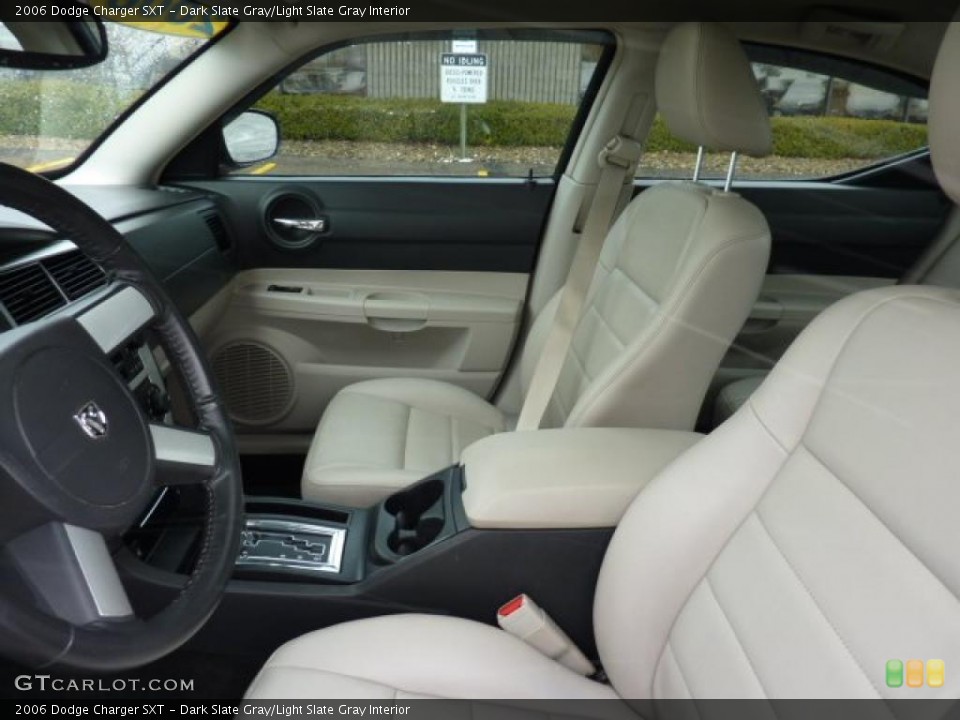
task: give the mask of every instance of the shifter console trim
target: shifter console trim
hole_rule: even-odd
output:
[[[340,573],[346,534],[346,529],[317,524],[266,518],[248,518],[242,531],[241,550],[237,560],[237,567],[294,570],[306,572]]]

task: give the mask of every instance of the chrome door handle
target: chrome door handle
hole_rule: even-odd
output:
[[[289,229],[305,231],[315,233],[322,233],[326,228],[326,218],[313,219],[305,218],[273,218],[272,222],[278,226]]]

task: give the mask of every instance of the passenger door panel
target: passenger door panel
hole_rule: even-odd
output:
[[[526,289],[526,274],[404,271],[366,271],[263,268],[239,274],[226,315],[205,340],[216,367],[218,359],[235,347],[256,343],[278,353],[292,375],[294,403],[284,415],[266,424],[273,431],[311,432],[330,399],[346,385],[365,380],[395,377],[414,377],[451,382],[485,397],[492,391],[509,356]]]
[[[768,370],[810,322],[825,309],[848,295],[865,290],[894,284],[894,278],[883,278],[802,274],[768,274],[761,289],[760,294],[744,326],[726,355],[719,371],[717,381],[721,385],[757,370]]]
[[[736,191],[756,205],[765,215],[771,228],[773,241],[769,273],[898,278],[911,266],[943,223],[948,207],[938,188],[914,189],[859,187],[839,182],[756,182],[737,183]]]
[[[529,273],[535,263],[540,231],[554,193],[553,179],[385,178],[309,178],[230,177],[190,185],[222,196],[238,240],[238,258],[241,268],[296,267],[383,270],[439,270]],[[314,245],[293,251],[273,243],[265,214],[270,205],[285,196],[306,198],[329,223]]]
[[[943,225],[949,206],[938,186],[925,184],[908,189],[826,181],[822,182],[744,182],[735,189],[764,212],[772,232],[772,249],[768,274],[753,312],[722,364],[719,382],[744,374],[744,370],[768,368],[778,360],[801,331],[823,310],[851,293],[895,283],[910,268]]]
[[[234,283],[224,317],[203,338],[228,401],[235,399],[234,418],[246,432],[312,433],[329,400],[342,388],[358,381],[395,377],[414,377],[450,382],[484,397],[491,395],[509,359],[538,246],[540,230],[552,197],[553,181],[434,179],[307,179],[227,178],[190,185],[218,196],[234,236],[240,272]],[[278,246],[264,216],[268,207],[283,194],[294,194],[311,200],[329,224],[312,245],[298,250]],[[284,377],[290,402],[258,403],[258,398],[270,396],[269,383],[277,384]]]

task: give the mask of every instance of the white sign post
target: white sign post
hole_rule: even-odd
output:
[[[487,55],[475,53],[441,53],[441,74],[440,80],[441,92],[441,103],[459,103],[461,107],[461,126],[460,130],[461,160],[467,160],[466,150],[467,104],[482,104],[487,102],[488,88]]]

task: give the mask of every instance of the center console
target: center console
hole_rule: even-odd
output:
[[[530,594],[589,656],[594,649],[591,618],[594,587],[606,546],[620,517],[638,491],[666,465],[700,439],[696,434],[655,430],[579,429],[500,434],[478,441],[464,453],[462,465],[447,468],[367,508],[351,508],[278,497],[249,497],[235,575],[214,617],[196,640],[201,645],[241,644],[252,652],[266,652],[291,637],[339,622],[393,612],[447,613],[491,623],[500,604],[522,592]],[[203,497],[189,495],[190,488],[179,488],[163,497],[126,540],[129,562],[121,564],[133,602],[161,608],[183,585],[202,544]]]

